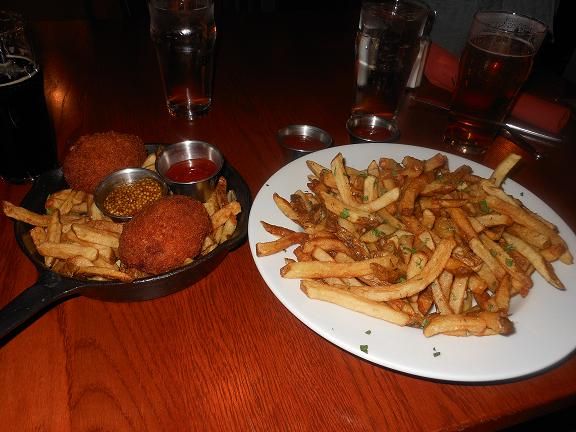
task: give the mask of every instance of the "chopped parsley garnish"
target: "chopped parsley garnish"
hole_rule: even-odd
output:
[[[362,196],[363,201],[368,201],[369,197],[367,195],[363,195],[363,198]]]
[[[372,229],[372,233],[377,237],[379,237],[383,235],[383,232],[377,229],[378,228],[373,228],[375,229]]]
[[[340,217],[344,219],[346,219],[350,216],[350,212],[348,208],[344,208],[340,214]]]
[[[402,283],[406,281],[406,277],[402,276],[398,278],[396,282],[397,283]]]
[[[481,212],[486,213],[490,213],[491,211],[490,207],[489,207],[487,202],[485,201],[487,200],[481,200],[479,203]]]
[[[360,350],[365,353],[368,354],[368,345],[360,345]]]
[[[417,249],[413,247],[403,246],[402,249],[407,253],[416,253],[417,251]]]
[[[434,357],[438,357],[441,353],[442,352],[437,351],[435,347],[433,347],[433,355]]]
[[[514,264],[514,260],[510,258],[507,258],[505,261],[505,262],[508,267],[512,267]]]
[[[510,252],[514,250],[515,249],[513,245],[508,243],[507,243],[504,248],[504,249],[506,252]]]
[[[489,251],[492,256],[494,257],[498,256],[498,252],[492,249],[489,250]]]
[[[365,330],[365,334],[370,335],[371,334],[371,330],[367,330],[366,332]]]

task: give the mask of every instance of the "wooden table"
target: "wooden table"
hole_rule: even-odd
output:
[[[215,271],[189,289],[161,299],[137,303],[109,303],[78,297],[52,308],[0,349],[0,416],[3,430],[43,430],[66,431],[101,430],[143,431],[172,430],[390,430],[398,431],[493,430],[576,404],[576,360],[573,356],[550,370],[515,382],[475,385],[437,382],[403,374],[363,361],[321,338],[296,319],[275,297],[259,275],[247,243],[230,254]],[[144,23],[65,21],[38,22],[36,28],[44,61],[47,98],[56,128],[61,157],[70,143],[81,134],[111,130],[138,134],[146,142],[174,142],[188,138],[203,139],[219,146],[230,163],[242,173],[254,196],[269,176],[285,163],[274,139],[278,128],[293,123],[312,123],[330,132],[339,146],[349,142],[344,126],[352,102],[353,35],[356,17],[336,17],[323,21],[312,15],[270,16],[265,19],[239,18],[220,24],[213,110],[207,116],[192,123],[171,119],[165,108],[156,59]],[[570,141],[548,150],[546,158],[538,163],[528,160],[513,177],[545,200],[575,230],[576,212],[571,189],[576,183],[575,148]],[[38,274],[14,241],[11,221],[0,217],[0,306],[34,282]],[[402,112],[402,142],[444,150],[440,138],[446,119],[445,112],[410,102]],[[19,202],[29,188],[0,182],[0,199]]]

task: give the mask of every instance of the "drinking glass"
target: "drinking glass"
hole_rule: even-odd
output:
[[[396,118],[406,86],[421,46],[421,41],[427,28],[426,24],[432,16],[432,12],[426,4],[416,0],[382,0],[380,1],[363,1],[356,39],[355,84],[355,101],[352,108],[351,119],[368,115],[377,117],[379,121],[373,124],[386,124],[382,131],[370,130],[365,128],[354,131],[354,135],[359,135],[361,140],[363,134],[367,134],[368,139],[377,136],[394,138],[398,137]],[[349,121],[350,125],[363,122]]]
[[[214,0],[149,0],[148,4],[150,15],[150,33],[155,46],[165,92],[167,106],[170,113],[174,116],[192,120],[209,111],[212,101],[212,90],[214,51],[217,32],[214,17]]]
[[[444,141],[461,153],[474,155],[483,154],[494,139],[499,129],[498,124],[503,122],[510,110],[522,86],[530,74],[535,56],[546,34],[546,25],[536,20],[510,12],[492,11],[476,12],[469,34],[466,46],[460,58],[457,84],[452,96],[450,120],[444,135]]]
[[[23,17],[15,12],[0,11],[0,176],[9,182],[20,183],[32,180],[42,172],[57,167],[57,150],[55,137],[45,98],[42,71],[29,39]]]

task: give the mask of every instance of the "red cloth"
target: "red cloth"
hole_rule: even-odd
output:
[[[521,92],[516,101],[511,112],[511,116],[541,129],[554,133],[559,133],[569,120],[570,116],[570,109],[564,106],[543,99],[530,94]],[[449,91],[453,91],[456,84],[458,69],[458,58],[443,48],[435,44],[431,44],[429,50],[424,72],[427,79],[434,85]]]

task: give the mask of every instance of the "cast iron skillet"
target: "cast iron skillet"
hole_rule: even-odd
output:
[[[57,303],[79,295],[101,300],[121,302],[150,300],[171,294],[190,286],[211,272],[223,259],[229,251],[239,246],[246,238],[251,199],[250,192],[245,182],[233,167],[225,163],[221,174],[228,180],[228,188],[234,190],[243,210],[238,216],[238,225],[232,237],[207,255],[200,257],[190,264],[156,276],[136,280],[130,283],[89,281],[62,276],[46,268],[42,257],[37,253],[29,234],[30,225],[20,222],[15,222],[15,234],[19,245],[38,270],[39,274],[37,281],[0,310],[0,341],[5,342],[12,333],[28,324],[38,315]],[[49,194],[67,187],[61,169],[55,169],[39,176],[21,203],[23,207],[43,214],[45,200]]]

